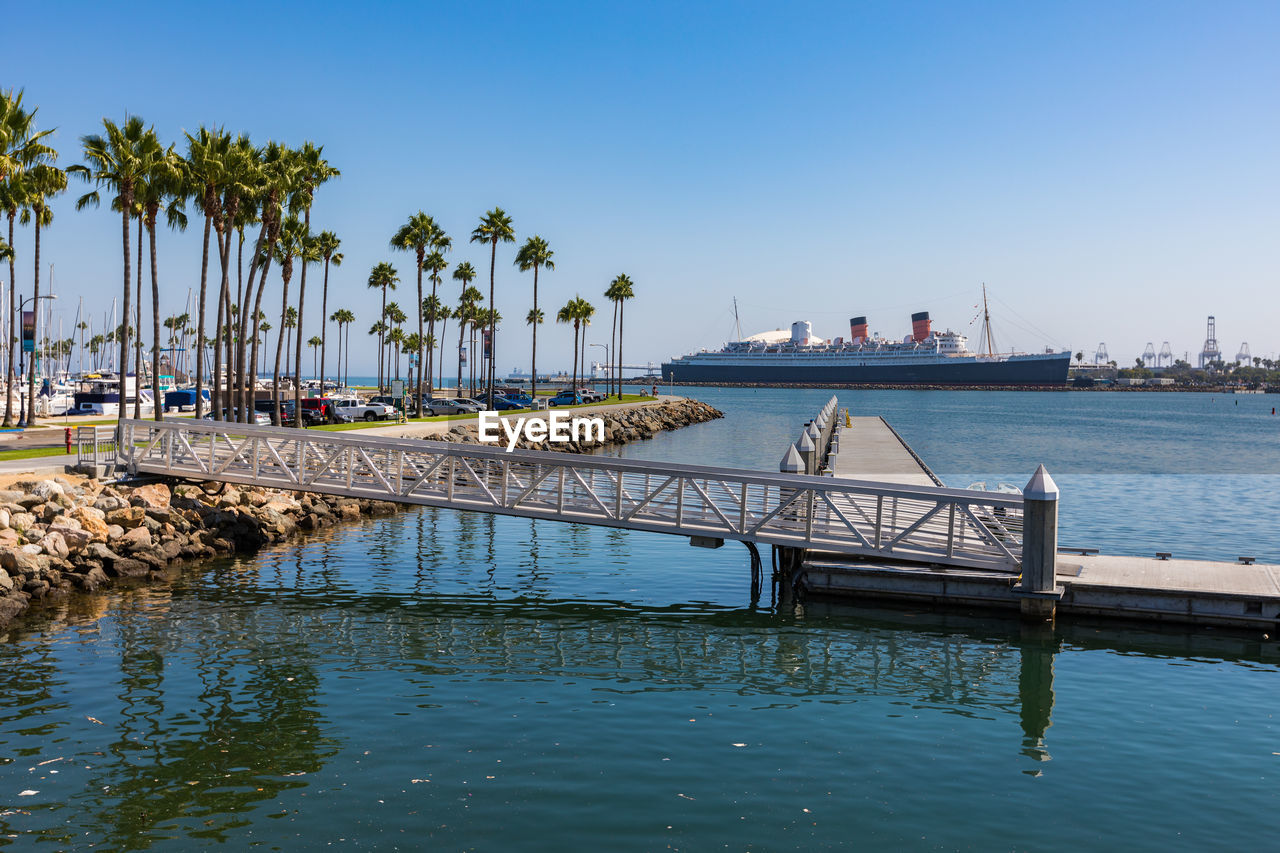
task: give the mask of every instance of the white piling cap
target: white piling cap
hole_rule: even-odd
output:
[[[811,436],[807,432],[803,433],[796,446],[800,452],[814,452],[816,448],[816,445]]]
[[[802,458],[794,445],[790,445],[780,464],[779,472],[784,473],[803,473],[804,469],[804,463]]]
[[[1055,482],[1042,463],[1037,468],[1032,477],[1023,490],[1024,499],[1047,501],[1057,501],[1059,497],[1059,490]]]
[[[816,424],[811,422],[805,431],[805,434],[812,440],[816,441],[820,433]]]

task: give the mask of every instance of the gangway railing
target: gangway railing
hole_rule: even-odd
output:
[[[117,455],[115,427],[109,426],[78,426],[76,431],[77,465],[109,465],[116,461]]]
[[[834,478],[541,451],[507,451],[497,446],[353,435],[323,431],[184,420],[148,421],[125,419],[119,459],[132,472],[245,484],[689,536],[698,539],[727,539],[891,560],[1019,572],[1022,549],[1022,498],[1018,495],[954,489],[904,486]]]

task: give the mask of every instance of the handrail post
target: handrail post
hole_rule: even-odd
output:
[[[1056,566],[1058,527],[1058,508],[1059,490],[1044,466],[1040,465],[1023,491],[1024,521],[1022,580],[1015,592],[1021,599],[1021,611],[1024,618],[1040,621],[1052,621],[1056,614],[1056,603],[1061,598],[1062,590],[1056,583]]]

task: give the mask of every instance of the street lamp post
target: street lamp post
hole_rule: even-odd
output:
[[[38,300],[47,299],[52,300],[57,298],[56,294],[52,294],[29,297],[23,300],[19,293],[20,298],[18,312],[19,323],[22,321],[22,314],[28,301],[33,304],[33,349],[26,393],[21,393],[21,402],[19,428],[24,428],[34,425],[35,419],[34,386],[36,362],[34,349],[35,339],[36,322],[34,303]],[[22,361],[23,365],[20,371],[20,375],[27,372],[26,363],[26,348],[24,340],[22,352]],[[30,420],[28,420],[28,397],[30,397]]]
[[[606,368],[605,372],[606,382],[609,383],[609,391],[611,392],[612,388],[612,384],[610,381],[611,363],[609,357],[610,346],[606,344],[596,343],[589,343],[588,346],[603,348],[606,354]]]

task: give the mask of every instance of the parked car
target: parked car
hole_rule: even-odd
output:
[[[360,420],[371,422],[388,419],[396,415],[396,411],[393,407],[378,403],[362,403],[358,398],[330,398],[335,414],[340,421],[349,422]]]
[[[254,407],[255,411],[266,415],[268,419],[274,421],[275,407],[275,400],[254,400]],[[294,426],[293,401],[291,400],[281,402],[281,416],[280,425],[285,426]]]
[[[302,409],[304,421],[307,425],[335,423],[339,420],[331,398],[302,398]]]
[[[498,411],[517,410],[529,407],[506,396],[495,396],[493,410]]]
[[[509,393],[504,395],[505,399],[517,404],[520,408],[531,408],[533,405],[533,400],[528,394],[522,393]]]
[[[409,400],[409,397],[396,397],[392,395],[379,395],[371,398],[369,402],[373,404],[380,404],[389,406],[398,412],[405,411],[405,407]]]
[[[587,402],[580,393],[576,394],[566,390],[558,393],[549,400],[549,406],[576,405]]]
[[[261,426],[268,426],[272,425],[272,420],[270,415],[260,411],[253,411],[253,424]],[[232,410],[230,416],[224,408],[222,420],[238,421],[238,409]],[[210,420],[214,419],[212,411],[204,415],[203,419]]]
[[[432,398],[427,403],[427,408],[432,416],[441,415],[470,414],[480,411],[482,407],[470,400],[449,398]]]
[[[601,402],[606,399],[606,394],[593,388],[584,387],[579,389],[579,393],[582,397],[584,401],[590,403]]]

